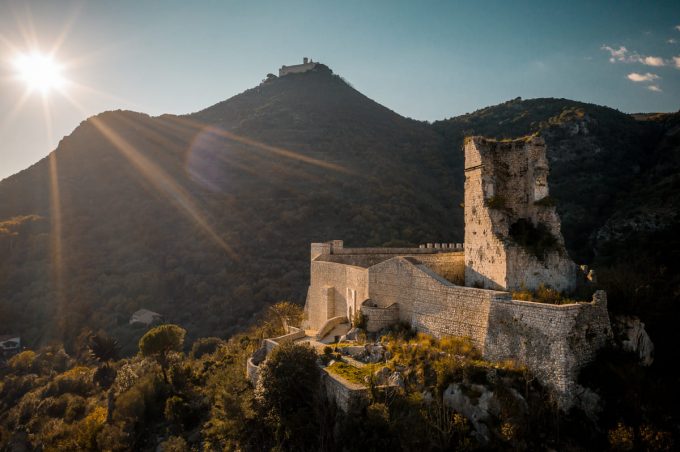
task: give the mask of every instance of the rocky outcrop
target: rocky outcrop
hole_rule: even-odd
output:
[[[639,361],[642,366],[650,366],[654,360],[654,345],[645,329],[645,326],[638,317],[630,316],[617,316],[614,321],[614,328],[617,344],[625,351],[633,353],[639,357]]]
[[[466,417],[474,429],[473,436],[482,444],[488,443],[492,437],[491,426],[501,413],[501,402],[492,389],[485,385],[475,384],[468,385],[462,384],[451,384],[443,393],[443,404]],[[508,395],[516,401],[515,405],[520,408],[519,415],[524,415],[528,409],[525,399],[514,389],[508,387]]]

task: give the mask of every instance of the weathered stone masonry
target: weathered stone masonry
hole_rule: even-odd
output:
[[[560,229],[560,222],[555,208],[550,200],[547,183],[548,165],[543,138],[535,137],[506,142],[498,142],[480,137],[466,138],[464,147],[465,157],[465,285],[501,290],[535,289],[541,284],[563,291],[573,289],[576,284],[577,270],[575,265],[568,257]],[[519,219],[538,227],[542,226],[557,242],[555,247],[539,259],[511,240],[510,229]]]
[[[397,321],[407,322],[418,331],[437,336],[465,336],[470,338],[486,359],[498,361],[512,359],[526,365],[544,385],[553,388],[562,407],[567,408],[575,402],[579,391],[576,380],[579,369],[594,358],[596,351],[612,336],[604,292],[596,292],[591,302],[555,305],[513,300],[508,290],[523,288],[533,289],[542,284],[561,290],[571,290],[578,282],[576,266],[568,257],[560,230],[559,218],[552,203],[548,202],[547,162],[543,140],[536,137],[500,143],[473,136],[465,143],[465,246],[454,244],[430,244],[415,248],[345,248],[340,240],[311,244],[310,286],[305,307],[305,329],[317,330],[332,318],[336,321],[343,315],[348,323],[359,308],[366,317],[368,332],[376,331]],[[519,220],[547,230],[555,239],[555,246],[539,258],[515,243],[510,235],[510,227]]]

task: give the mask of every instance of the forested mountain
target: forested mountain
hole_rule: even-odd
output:
[[[343,238],[349,245],[388,245],[462,241],[463,136],[474,133],[503,138],[539,132],[546,138],[551,165],[550,186],[563,222],[563,233],[574,260],[599,266],[605,283],[628,270],[644,288],[644,293],[631,286],[614,295],[611,306],[642,315],[653,331],[665,331],[680,285],[677,278],[678,243],[673,234],[677,227],[680,151],[678,114],[628,115],[608,108],[561,99],[519,99],[432,124],[407,119],[365,97],[321,64],[314,71],[271,79],[228,100],[191,115],[154,117],[127,111],[106,112],[86,120],[45,159],[0,183],[0,333],[20,333],[25,343],[35,347],[55,339],[71,345],[83,328],[104,329],[120,339],[127,351],[132,351],[141,332],[126,325],[130,314],[141,307],[161,312],[167,320],[187,328],[189,337],[226,336],[244,327],[262,307],[285,298],[303,303],[307,280],[309,242]]]

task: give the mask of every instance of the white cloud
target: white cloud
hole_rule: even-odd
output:
[[[664,66],[665,64],[664,60],[660,57],[648,56],[643,58],[641,62],[646,65],[655,67]]]
[[[673,64],[676,68],[680,69],[680,56],[674,56],[676,57],[672,57]]]
[[[667,40],[667,43],[670,44],[676,44],[677,42],[677,40],[673,38],[671,38]]]
[[[648,72],[644,74],[636,73],[634,72],[627,75],[628,79],[634,82],[648,82],[656,80],[660,78],[658,75],[651,73]]]
[[[680,25],[676,25],[675,28],[677,31],[680,31]]]
[[[610,57],[609,62],[614,63],[617,61],[622,62],[626,62],[627,58],[628,51],[626,47],[620,45],[619,49],[615,49],[609,46],[603,45],[602,44],[601,49],[610,52]]]
[[[622,45],[617,49],[604,45],[600,48],[610,53],[609,61],[612,63],[620,62],[625,63],[640,63],[649,66],[658,67],[663,66],[667,63],[662,57],[650,56],[643,56],[636,52],[632,52]]]
[[[650,85],[646,87],[648,88],[647,89],[654,92],[662,92],[662,89],[657,85]]]

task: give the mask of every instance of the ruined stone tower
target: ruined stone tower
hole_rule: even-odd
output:
[[[541,284],[562,291],[572,290],[576,283],[577,268],[568,257],[560,229],[560,221],[549,194],[547,182],[548,164],[544,140],[539,137],[530,137],[509,141],[496,141],[478,137],[470,137],[465,140],[465,285],[500,290],[536,289]]]

